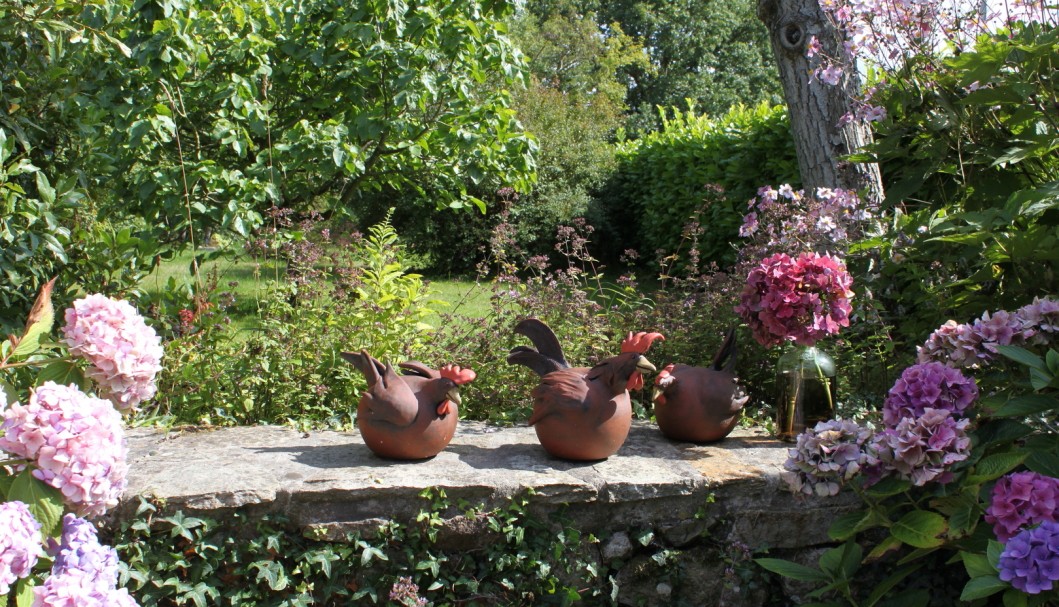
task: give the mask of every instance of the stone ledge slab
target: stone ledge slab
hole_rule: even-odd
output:
[[[541,448],[531,427],[496,427],[462,420],[452,443],[436,457],[418,462],[400,462],[378,458],[366,447],[357,432],[322,431],[307,433],[276,426],[173,430],[135,429],[129,430],[130,464],[129,484],[118,516],[129,516],[141,495],[163,501],[166,509],[215,516],[240,508],[254,514],[281,514],[305,531],[311,529],[338,540],[348,532],[374,529],[382,520],[411,521],[425,504],[418,494],[425,488],[442,488],[454,504],[462,500],[487,508],[503,506],[509,498],[533,489],[530,506],[542,512],[560,508],[585,530],[604,535],[639,524],[661,530],[686,528],[696,516],[707,525],[725,519],[727,540],[779,548],[800,548],[828,542],[826,531],[832,519],[855,505],[849,498],[797,499],[785,490],[779,477],[789,446],[756,429],[738,429],[724,441],[708,445],[674,442],[663,437],[655,425],[636,421],[628,439],[618,454],[600,462],[578,463],[554,459]]]

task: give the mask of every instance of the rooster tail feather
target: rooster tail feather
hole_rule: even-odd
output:
[[[378,360],[374,358],[365,350],[361,350],[359,353],[347,352],[341,352],[340,355],[343,359],[352,364],[362,373],[367,380],[369,389],[380,381],[385,368]]]
[[[513,349],[507,358],[507,362],[511,364],[520,364],[529,368],[542,377],[552,372],[566,368],[550,357],[545,356],[533,349],[524,346],[520,346]]]
[[[714,358],[712,366],[715,370],[732,373],[736,365],[738,352],[736,337],[736,328],[732,327],[729,331]]]
[[[543,322],[535,318],[527,318],[518,323],[515,327],[514,332],[529,338],[541,355],[553,360],[561,368],[570,368],[569,364],[566,360],[561,346],[554,332]]]

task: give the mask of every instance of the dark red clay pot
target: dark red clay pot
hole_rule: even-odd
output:
[[[362,398],[358,407],[358,428],[365,443],[376,455],[385,458],[403,460],[417,460],[433,457],[446,448],[453,437],[457,426],[458,416],[457,404],[450,402],[450,412],[442,417],[437,416],[432,407],[425,407],[412,424],[406,427],[398,427],[384,423],[371,423],[366,411],[366,399]]]

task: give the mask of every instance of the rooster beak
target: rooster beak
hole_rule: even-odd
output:
[[[664,389],[660,386],[657,385],[652,388],[651,401],[657,403],[664,393]]]
[[[645,373],[654,372],[658,369],[647,359],[645,357],[641,356],[637,362],[636,367],[638,371]]]
[[[457,405],[461,405],[462,403],[459,393],[458,387],[454,387],[449,390],[446,395],[447,398]]]

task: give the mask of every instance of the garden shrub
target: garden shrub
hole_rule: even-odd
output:
[[[974,316],[986,308],[1018,305],[1032,297],[1056,292],[1057,280],[1059,158],[1054,153],[1059,137],[1053,109],[1046,100],[1059,96],[1054,57],[1059,50],[1059,28],[1039,22],[979,37],[976,47],[929,64],[930,69],[920,69],[924,58],[913,58],[897,82],[878,93],[891,118],[877,124],[877,143],[859,159],[880,159],[887,190],[886,208],[892,209],[888,233],[855,246],[860,250],[876,249],[890,262],[873,269],[873,291],[892,318],[901,318],[896,336],[905,349],[946,319]]]
[[[715,118],[697,114],[690,108],[686,111],[674,110],[674,115],[664,121],[662,130],[618,145],[618,169],[602,196],[603,213],[616,233],[608,238],[614,242],[607,255],[617,256],[623,249],[634,248],[649,256],[658,250],[672,251],[681,240],[681,230],[696,212],[700,224],[708,228],[699,245],[701,260],[726,263],[734,260],[734,248],[729,244],[737,239],[740,222],[749,201],[763,183],[798,183],[798,171],[785,107],[762,104],[753,108],[736,106],[723,116]]]
[[[256,326],[245,329],[245,335],[236,335],[224,313],[233,303],[231,293],[213,293],[187,303],[168,324],[175,329],[176,338],[169,343],[170,363],[159,378],[161,396],[156,413],[182,423],[246,424],[263,423],[287,423],[349,427],[364,380],[354,368],[339,357],[340,352],[366,349],[378,359],[397,362],[415,358],[428,339],[424,319],[431,309],[421,277],[409,272],[404,250],[392,226],[385,222],[370,228],[367,236],[355,232],[331,239],[330,230],[310,221],[311,232],[300,232],[294,240],[278,239],[278,246],[289,267],[285,282],[274,283],[261,302]]]

